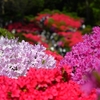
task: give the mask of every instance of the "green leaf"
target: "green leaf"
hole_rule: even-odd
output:
[[[0,28],[0,36],[8,37],[9,39],[14,38],[14,35],[7,30],[3,28]]]

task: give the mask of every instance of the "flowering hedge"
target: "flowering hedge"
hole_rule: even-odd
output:
[[[74,82],[68,79],[70,79],[69,72],[70,74],[70,69],[69,69],[66,67],[65,67],[60,70],[56,69],[58,68],[52,69],[48,69],[50,70],[45,69],[41,69],[31,68],[28,72],[28,74],[24,77],[25,76],[20,77],[17,79],[12,79],[4,76],[0,76],[0,89],[1,87],[0,93],[3,95],[0,95],[0,100],[76,100],[95,100],[96,98],[95,92],[94,91],[88,96],[84,96],[84,93],[81,91],[79,85]]]
[[[54,13],[56,14],[41,14],[35,18],[35,22],[33,21],[29,22],[28,24],[24,23],[13,23],[7,26],[6,28],[7,28],[15,34],[15,37],[22,36],[27,39],[28,42],[24,42],[23,37],[21,42],[18,42],[18,39],[13,38],[9,40],[8,38],[0,37],[0,89],[1,87],[0,92],[2,95],[0,96],[0,100],[76,100],[99,100],[100,92],[100,49],[100,38],[99,40],[100,34],[100,27],[94,27],[90,35],[86,34],[83,37],[79,30],[81,23],[79,20],[75,20],[63,14]],[[56,52],[51,52],[49,47],[50,45],[52,50],[59,49],[63,51],[68,48],[68,46],[72,47],[71,51],[66,53],[65,57],[64,58]]]
[[[16,38],[15,40],[13,39],[9,40],[8,38],[1,37],[0,40],[0,67],[1,71],[0,69],[0,75],[4,75],[14,78],[12,77],[17,77],[23,75],[25,75],[27,70],[31,67],[30,66],[36,67],[39,68],[43,67],[47,68],[51,68],[55,67],[56,63],[56,61],[53,56],[49,55],[45,53],[46,48],[41,45],[37,44],[39,45],[34,45],[34,46],[29,44],[29,43],[24,41],[24,39],[22,42],[18,42]]]
[[[19,42],[15,39],[10,39],[2,37],[0,39],[0,84],[0,100],[76,100],[96,100],[97,97],[96,96],[95,90],[92,90],[90,94],[89,95],[85,95],[85,92],[82,91],[79,85],[75,82],[71,80],[71,75],[72,69],[66,64],[59,65],[60,61],[62,58],[62,56],[60,56],[55,53],[48,51],[46,51],[46,48],[41,45],[32,45],[25,41]]]
[[[66,53],[65,57],[64,58],[60,63],[62,64],[60,65],[65,64],[69,64],[67,65],[71,66],[72,70],[72,74],[71,75],[73,80],[77,82],[77,83],[81,85],[84,90],[89,93],[93,88],[96,88],[97,93],[100,95],[100,67],[100,27],[96,26],[98,27],[94,27],[92,31],[92,34],[88,35],[84,35],[83,38],[83,42],[81,42],[72,47],[72,50],[70,52]]]
[[[41,13],[36,16],[35,20],[38,25],[42,27],[44,29],[50,32],[55,32],[59,35],[63,37],[65,41],[65,44],[63,45],[72,46],[78,42],[82,40],[81,39],[82,32],[78,30],[81,28],[82,24],[82,19],[80,18],[81,19],[76,19],[62,13],[52,13],[51,11],[51,14],[46,13],[42,14]],[[74,37],[76,36],[76,38],[74,41]]]
[[[59,53],[63,55],[68,51],[69,51],[71,47],[80,41],[82,41],[82,33],[80,29],[82,26],[82,22],[80,17],[80,19],[76,19],[62,13],[54,13],[48,14],[50,13],[46,13],[42,14],[39,14],[34,18],[31,20],[30,21],[24,20],[24,22],[16,22],[9,24],[4,28],[8,29],[11,32],[15,34],[15,36],[22,40],[23,39],[27,41],[32,44],[40,43],[41,44],[47,48],[52,50],[55,51],[55,50]]]

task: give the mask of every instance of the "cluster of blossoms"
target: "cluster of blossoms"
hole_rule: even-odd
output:
[[[42,30],[40,28],[36,26],[33,22],[28,23],[22,22],[15,22],[11,23],[4,27],[6,28],[13,33],[22,33],[20,32],[28,33],[32,33],[38,30],[38,31]]]
[[[9,76],[7,77],[16,78],[19,76],[25,75],[27,71],[30,67],[43,68],[54,68],[56,65],[56,61],[53,56],[49,55],[45,53],[46,49],[44,46],[37,44],[39,45],[32,45],[27,42],[26,42],[23,40],[22,42],[18,42],[17,39],[13,40],[15,39],[11,39],[9,40],[8,38],[0,37],[0,75]]]
[[[13,33],[16,33],[14,34],[16,37],[20,37],[21,40],[25,39],[28,42],[32,44],[40,43],[41,44],[47,48],[51,49],[52,51],[56,51],[60,54],[63,55],[74,45],[80,41],[82,41],[82,33],[80,29],[81,29],[83,21],[81,18],[78,18],[76,19],[70,16],[60,12],[61,13],[56,12],[56,13],[53,11],[51,11],[47,13],[40,13],[36,16],[29,20],[27,20],[27,19],[21,22],[17,22],[11,23],[4,27],[8,30]],[[67,48],[69,49],[66,49]]]
[[[0,95],[0,100],[76,100],[96,100],[97,98],[95,91],[96,90],[92,90],[90,94],[86,96],[84,92],[82,91],[81,90],[80,85],[79,85],[75,82],[71,80],[71,75],[72,69],[66,64],[62,64],[60,67],[59,63],[62,58],[62,56],[56,54],[55,52],[53,53],[49,51],[46,51],[46,48],[41,45],[32,45],[27,42],[24,41],[20,42],[19,43],[17,39],[10,39],[2,37],[0,39]]]
[[[50,14],[47,13],[43,14],[38,14],[38,17],[37,15],[36,20],[41,22],[42,23],[47,27],[52,29],[56,29],[60,31],[65,31],[70,30],[74,31],[76,29],[80,28],[82,23],[81,24],[81,20],[80,19],[76,19],[69,16],[65,14],[61,13],[52,13]]]
[[[76,19],[69,16],[65,14],[61,13],[53,13],[53,12],[52,10],[50,14],[46,13],[42,14],[41,13],[36,16],[35,20],[38,24],[38,26],[43,27],[41,28],[47,31],[44,31],[45,37],[46,35],[48,39],[49,36],[49,40],[53,41],[53,43],[51,43],[51,46],[55,49],[53,50],[57,50],[60,54],[65,55],[65,53],[69,50],[66,50],[66,48],[70,48],[74,45],[81,41],[82,41],[82,34],[81,29],[84,29],[82,28],[81,27],[83,23],[83,20],[81,19]],[[61,43],[61,45],[58,44]],[[51,49],[52,51],[52,48]]]
[[[98,85],[99,81],[98,80],[98,84],[96,80],[95,81],[95,77],[93,77],[93,75],[97,77],[98,78],[99,78],[97,73],[100,73],[100,27],[94,27],[92,33],[93,34],[88,35],[84,35],[83,38],[83,42],[81,42],[72,47],[72,50],[70,52],[66,53],[65,57],[64,58],[60,63],[63,64],[67,64],[71,66],[73,70],[72,73],[72,79],[77,82],[77,83],[82,85],[86,84],[88,85],[87,89],[94,87],[99,87],[100,89],[100,85]]]
[[[51,69],[47,70],[49,69],[39,68],[41,69],[34,68],[30,68],[26,76],[22,76],[17,79],[12,79],[4,76],[0,76],[0,100],[96,100],[96,96],[95,91],[92,91],[90,95],[86,96],[84,94],[80,89],[79,85],[74,82],[70,80],[70,75],[71,69],[67,66],[65,65],[59,69],[57,68]]]
[[[46,47],[47,49],[48,47],[48,45],[45,41],[45,37],[44,37],[39,34],[36,33],[39,33],[41,30],[41,28],[37,27],[39,26],[36,26],[34,22],[28,22],[24,21],[26,22],[15,22],[11,23],[4,27],[6,28],[6,29],[12,33],[13,33],[14,36],[20,38],[18,39],[23,40],[23,36],[24,37],[24,41],[25,40],[31,44],[34,44],[39,43]]]
[[[44,36],[37,34],[27,33],[29,34],[23,33],[23,37],[24,36],[26,41],[29,42],[29,43],[34,45],[35,44],[40,44],[47,48],[49,48],[49,44],[46,43],[46,38]]]

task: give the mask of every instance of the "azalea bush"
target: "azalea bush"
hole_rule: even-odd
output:
[[[47,31],[51,32],[50,33],[50,35],[54,32],[58,34],[60,37],[64,38],[66,43],[65,45],[70,46],[74,45],[75,44],[79,41],[81,41],[81,35],[82,35],[81,31],[78,30],[80,29],[82,24],[81,19],[75,19],[69,16],[62,13],[55,13],[51,12],[50,14],[46,13],[42,14],[40,13],[35,19],[38,24],[39,22],[39,26],[40,26]],[[77,41],[76,43],[70,40],[74,37],[75,37],[74,34],[76,35],[76,39]],[[77,33],[79,37],[78,38],[77,40]]]
[[[97,94],[99,94],[100,96],[100,38],[99,40],[100,34],[100,27],[96,26],[98,27],[94,27],[91,34],[89,35],[87,35],[87,34],[83,36],[83,42],[81,42],[72,47],[72,50],[70,52],[66,53],[65,57],[64,58],[61,62],[61,66],[63,64],[69,64],[67,65],[71,66],[72,70],[71,77],[72,75],[72,80],[76,81],[77,83],[81,85],[82,89],[88,93],[94,88],[96,89]]]
[[[56,63],[56,62],[53,57],[49,55],[49,57],[45,52],[46,48],[38,44],[39,45],[34,45],[34,46],[29,44],[29,43],[24,41],[24,39],[22,42],[18,42],[15,38],[15,40],[12,39],[10,40],[6,38],[2,37],[0,39],[0,60],[1,64],[0,66],[1,70],[0,71],[0,75],[5,75],[13,78],[14,76],[15,78],[22,75],[25,75],[28,68],[29,70],[30,66],[38,67],[39,68],[43,67],[50,68],[55,67]]]
[[[0,64],[1,62],[0,69],[0,93],[3,95],[0,95],[0,100],[45,100],[70,100],[75,100],[73,99],[82,100],[94,100],[97,98],[96,95],[95,90],[92,90],[90,94],[86,96],[84,91],[81,90],[80,85],[79,85],[75,82],[71,80],[71,74],[72,70],[71,67],[66,64],[59,65],[62,58],[63,57],[59,55],[46,49],[44,46],[40,45],[41,44],[35,45],[29,44],[29,43],[24,41],[18,42],[17,39],[10,39],[2,37],[0,39]]]
[[[47,48],[53,51],[55,51],[63,55],[68,51],[70,50],[72,46],[81,41],[82,41],[82,30],[81,32],[82,26],[82,19],[79,18],[77,19],[74,18],[64,14],[60,12],[50,11],[48,12],[50,13],[39,13],[36,17],[32,17],[29,21],[29,18],[25,17],[24,22],[18,22],[12,23],[6,26],[5,28],[7,29],[14,34],[15,34],[15,37],[19,37],[20,40],[24,39],[25,40],[32,44],[34,44],[39,43],[43,45]]]
[[[62,67],[61,70],[56,69],[58,68],[52,69],[48,69],[50,70],[44,69],[39,69],[31,68],[28,72],[28,74],[24,77],[25,76],[20,77],[17,79],[12,79],[4,76],[0,76],[0,88],[1,88],[0,92],[2,95],[0,97],[1,100],[28,100],[26,99],[31,100],[75,100],[73,99],[80,100],[94,100],[96,99],[96,95],[94,91],[92,91],[90,95],[86,96],[84,96],[84,92],[81,91],[79,85],[74,82],[68,79],[70,79],[69,72],[70,74],[70,69],[67,68],[67,66],[63,68]]]
[[[41,32],[41,28],[39,28],[36,24],[35,26],[34,22],[28,22],[24,21],[26,22],[15,22],[7,25],[5,28],[11,32],[16,38],[17,36],[19,41],[25,40],[26,41],[27,41],[32,44],[36,44],[39,43],[43,45],[48,48],[49,46],[46,42],[45,40],[47,39],[45,37],[40,35],[39,33]]]

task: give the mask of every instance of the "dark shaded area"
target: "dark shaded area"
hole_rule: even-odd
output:
[[[2,22],[1,20],[13,19],[16,20],[22,20],[24,16],[30,15],[34,15],[34,16],[38,13],[44,10],[45,9],[56,10],[63,11],[63,12],[72,14],[73,13],[78,16],[81,17],[83,17],[85,20],[85,24],[93,26],[96,25],[100,25],[100,5],[99,7],[100,1],[98,0],[87,0],[83,1],[77,0],[0,0],[0,23]]]

